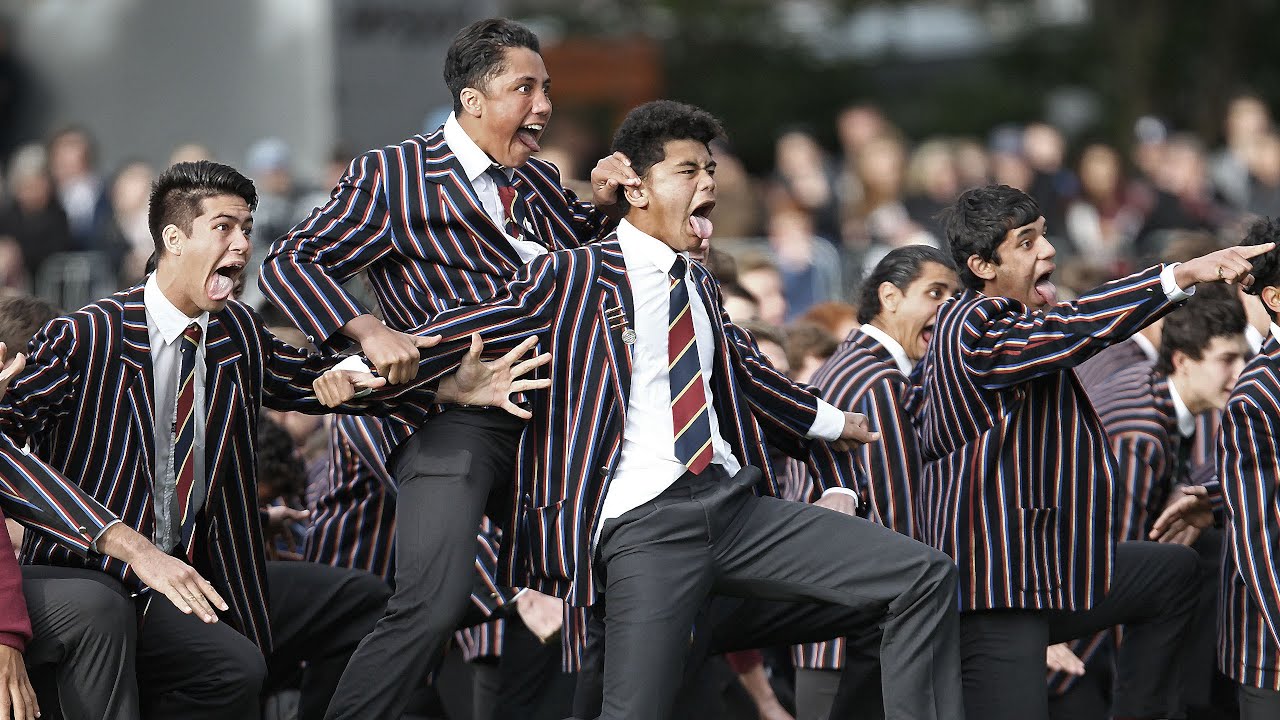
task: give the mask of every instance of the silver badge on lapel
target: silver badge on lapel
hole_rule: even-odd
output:
[[[614,307],[606,310],[605,316],[610,330],[622,328],[621,338],[624,343],[628,345],[632,345],[636,342],[637,336],[634,330],[629,327],[628,319],[625,310],[620,307]]]
[[[624,343],[628,345],[634,345],[637,339],[637,335],[635,331],[629,328],[622,333],[621,337]]]

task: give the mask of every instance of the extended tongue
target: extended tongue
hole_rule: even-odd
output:
[[[1045,303],[1051,305],[1056,304],[1057,300],[1057,290],[1055,284],[1048,280],[1043,280],[1036,283],[1035,288],[1037,292],[1041,297]]]
[[[698,215],[694,215],[689,217],[689,223],[693,234],[701,240],[706,240],[710,238],[713,232],[713,223],[707,218]]]
[[[211,299],[218,301],[229,298],[234,288],[234,282],[228,277],[219,273],[215,273],[209,283],[209,294]]]
[[[540,152],[540,146],[536,138],[535,134],[530,131],[524,130],[520,130],[517,134],[521,141],[534,152]]]

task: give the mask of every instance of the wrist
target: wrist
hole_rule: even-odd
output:
[[[372,335],[385,327],[377,318],[369,314],[363,314],[345,323],[340,330],[343,334],[355,341],[362,344]]]
[[[1196,280],[1187,269],[1188,263],[1179,263],[1172,269],[1172,277],[1178,289],[1185,290],[1195,284]]]
[[[97,542],[98,550],[101,554],[109,556],[127,564],[135,564],[140,554],[149,547],[154,548],[152,544],[135,531],[122,523],[116,523],[107,529]]]
[[[451,374],[441,379],[437,387],[435,401],[442,404],[456,403],[461,401],[461,394],[455,374]]]

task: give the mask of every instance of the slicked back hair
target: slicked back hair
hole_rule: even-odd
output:
[[[540,44],[536,35],[523,25],[503,18],[491,18],[475,22],[458,33],[447,51],[443,71],[444,81],[451,95],[455,114],[462,111],[460,92],[467,87],[483,90],[493,78],[501,74],[506,68],[506,49],[511,48],[526,48],[540,55]]]
[[[163,229],[171,223],[190,235],[195,220],[202,212],[201,204],[204,199],[225,195],[237,196],[243,199],[252,211],[257,208],[258,196],[253,182],[230,166],[206,160],[176,163],[162,172],[153,184],[149,200],[148,223],[155,249],[153,259],[157,260],[163,253]]]

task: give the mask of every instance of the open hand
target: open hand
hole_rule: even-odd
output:
[[[1149,535],[1150,539],[1165,543],[1175,543],[1189,546],[1197,540],[1201,531],[1213,524],[1213,515],[1206,488],[1201,486],[1178,486],[1175,490],[1172,498],[1155,522]]]
[[[477,334],[472,334],[470,349],[453,374],[441,380],[437,392],[437,402],[498,407],[515,416],[527,420],[533,415],[511,401],[511,394],[546,388],[551,384],[549,379],[521,379],[529,373],[551,361],[549,352],[517,363],[539,342],[536,336],[527,338],[516,347],[498,359],[488,362],[480,361],[484,347],[482,338]]]
[[[8,349],[5,343],[0,342],[0,399],[5,394],[11,381],[21,373],[25,367],[26,356],[20,352],[16,353],[10,360],[8,356]]]
[[[1066,644],[1060,643],[1048,646],[1046,656],[1047,670],[1055,672],[1063,672],[1075,676],[1081,676],[1085,674],[1085,664],[1071,650]]]
[[[225,611],[230,609],[210,583],[186,563],[163,552],[140,534],[122,523],[116,523],[107,529],[98,541],[99,551],[128,564],[143,584],[164,595],[184,614],[194,613],[204,622],[212,624],[219,621],[213,607]]]
[[[41,716],[36,695],[27,673],[22,653],[12,647],[0,644],[0,720],[31,720]]]

